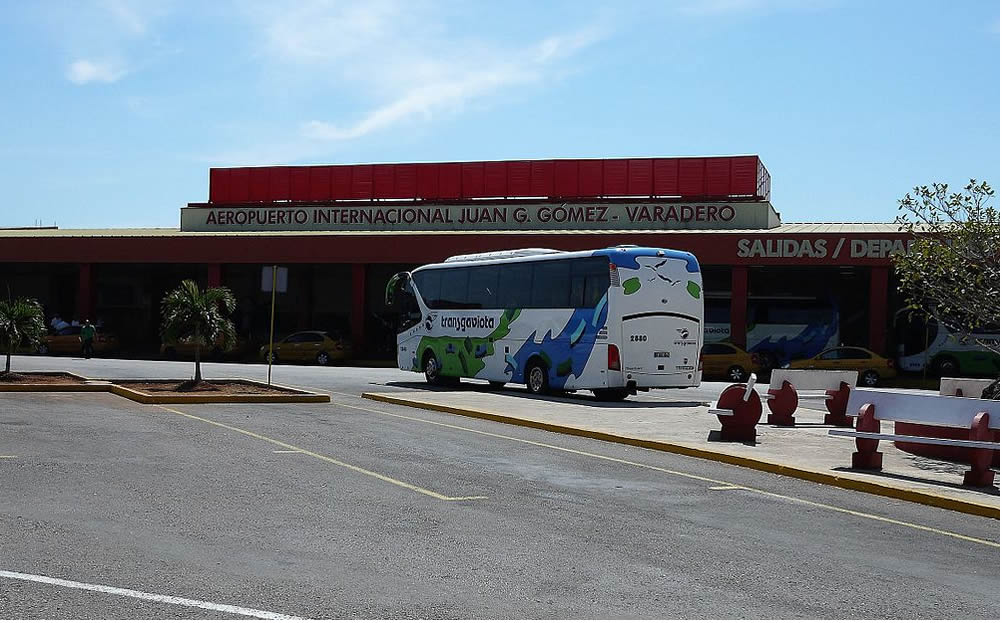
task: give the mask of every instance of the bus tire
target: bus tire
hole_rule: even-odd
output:
[[[525,378],[527,387],[530,393],[537,395],[546,395],[549,391],[548,371],[544,362],[538,358],[531,359],[526,369]]]
[[[441,365],[433,351],[429,350],[425,354],[423,358],[423,367],[427,383],[434,385],[441,385],[443,381],[441,374]]]
[[[934,372],[940,376],[949,376],[958,372],[959,366],[957,360],[952,357],[946,356],[936,358],[933,363]]]
[[[746,375],[746,371],[742,366],[738,365],[733,365],[728,369],[727,373],[727,377],[729,381],[736,382],[744,382]]]
[[[327,352],[321,351],[316,356],[316,362],[318,365],[325,366],[329,365],[330,361],[330,358]]]
[[[876,371],[872,370],[867,370],[862,373],[861,378],[863,385],[870,387],[875,387],[879,383],[880,377]]]
[[[603,389],[596,389],[592,390],[597,399],[601,401],[616,402],[624,400],[630,393],[626,388],[605,388]]]
[[[488,381],[489,386],[491,390],[499,390],[504,388],[506,384],[505,382],[497,381]]]

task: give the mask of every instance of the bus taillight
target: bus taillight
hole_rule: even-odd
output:
[[[617,346],[613,344],[608,344],[608,370],[621,370],[620,352]]]

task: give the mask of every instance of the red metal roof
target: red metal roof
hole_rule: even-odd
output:
[[[209,202],[220,204],[396,199],[438,201],[456,201],[493,198],[569,198],[640,197],[677,198],[681,200],[730,199],[749,200],[769,200],[771,177],[757,155],[738,156],[659,158],[539,160],[466,162],[210,168]]]

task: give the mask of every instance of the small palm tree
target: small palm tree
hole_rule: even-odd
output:
[[[29,298],[19,298],[11,300],[9,297],[7,301],[0,301],[0,344],[6,352],[6,363],[4,372],[2,376],[10,374],[11,358],[14,350],[22,344],[31,345],[37,345],[46,334],[43,309],[37,300]]]
[[[202,381],[200,366],[200,347],[212,345],[221,340],[223,350],[231,348],[236,343],[236,332],[233,324],[228,317],[236,308],[236,299],[227,287],[208,288],[203,292],[193,280],[184,280],[179,286],[164,297],[161,304],[162,317],[161,334],[166,343],[187,342],[195,345],[195,369],[194,386]]]

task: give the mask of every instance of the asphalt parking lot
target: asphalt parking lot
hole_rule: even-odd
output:
[[[495,618],[999,618],[999,522],[686,457],[362,400],[359,394],[376,386],[387,392],[418,376],[394,370],[276,366],[275,381],[331,392],[332,404],[144,406],[107,394],[0,394],[0,531],[6,535],[0,567],[0,618],[15,618]],[[190,363],[21,357],[14,367],[74,371],[94,376],[151,378],[190,375]],[[262,376],[263,366],[205,364],[206,376]]]

